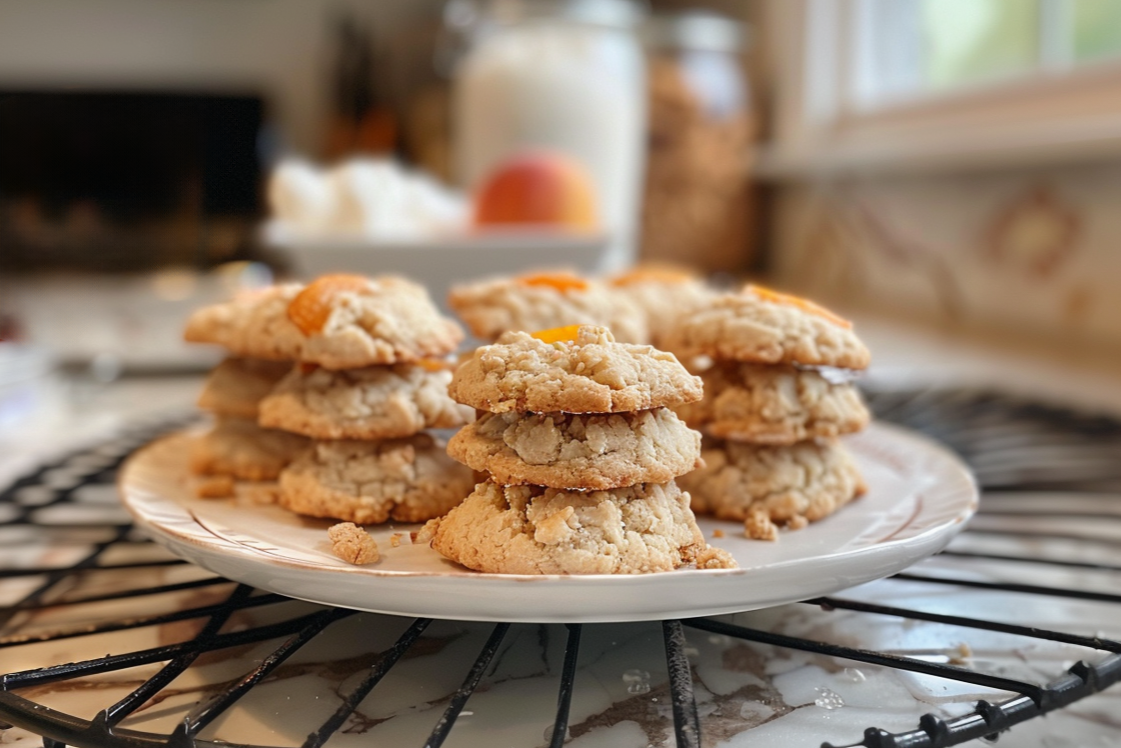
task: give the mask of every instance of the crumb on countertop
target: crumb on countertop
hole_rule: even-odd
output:
[[[377,562],[380,557],[378,547],[372,536],[365,530],[350,522],[345,522],[334,525],[328,529],[328,536],[331,542],[333,552],[341,559],[355,565],[362,565]]]
[[[714,528],[712,535],[713,538],[721,538],[725,537],[725,532],[720,528]]]
[[[214,476],[201,480],[196,487],[196,495],[200,498],[228,498],[234,496],[235,492],[235,486],[233,478],[229,476]]]

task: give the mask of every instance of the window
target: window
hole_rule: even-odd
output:
[[[916,99],[934,94],[1043,74],[1059,74],[1084,64],[1121,55],[1121,0],[863,0],[856,5],[854,37],[861,84],[856,88],[858,108],[875,108],[883,104]]]
[[[1121,156],[1121,0],[764,0],[775,53],[774,143],[763,158],[762,173],[875,167],[890,168],[976,166]]]

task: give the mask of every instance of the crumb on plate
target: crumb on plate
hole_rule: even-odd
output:
[[[351,564],[362,565],[377,562],[380,557],[378,547],[372,536],[365,530],[350,522],[345,522],[334,525],[328,529],[328,536],[331,542],[333,552],[341,559]]]
[[[196,487],[196,495],[200,498],[228,498],[233,496],[235,492],[235,485],[232,476],[214,476],[201,480]]]

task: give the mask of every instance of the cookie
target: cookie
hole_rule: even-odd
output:
[[[405,279],[392,276],[369,278],[347,275],[330,275],[314,280],[293,299],[286,313],[305,336],[298,359],[332,369],[344,369],[383,364],[412,363],[428,358],[442,357],[453,351],[463,339],[463,333],[457,324],[439,313],[424,287]]]
[[[870,360],[869,351],[852,330],[851,324],[809,301],[750,286],[741,293],[719,295],[703,308],[680,318],[666,334],[663,345],[685,360],[700,356],[737,361],[773,364],[780,363],[858,369],[866,368]]]
[[[258,359],[228,358],[210,372],[197,403],[199,407],[216,414],[256,419],[258,415],[258,404],[292,368],[291,363]]]
[[[300,360],[333,369],[356,368],[373,365],[416,362],[426,358],[441,357],[453,351],[462,339],[462,332],[455,322],[439,314],[424,288],[410,281],[390,276],[371,278],[349,275],[330,275],[319,278],[304,287],[294,284],[273,287],[226,303],[206,307],[195,312],[188,321],[185,337],[188,341],[214,343],[228,348],[234,355],[275,360]]]
[[[571,489],[603,489],[620,488],[640,483],[664,483],[697,467],[700,454],[700,434],[690,429],[667,408],[629,413],[580,415],[560,414],[485,414],[477,421],[459,431],[448,443],[448,455],[478,471],[488,472],[499,484],[528,484]]]
[[[665,334],[679,318],[705,306],[718,294],[701,279],[690,273],[676,268],[652,265],[638,267],[608,279],[607,283],[612,292],[634,304],[644,315],[651,343],[657,347],[662,347]]]
[[[870,415],[856,387],[850,382],[833,382],[817,371],[784,366],[773,366],[730,362],[717,364],[701,374],[705,391],[704,400],[682,406],[677,412],[692,428],[703,428],[711,435],[732,440],[771,444],[787,444],[819,437],[832,437],[861,430],[867,425]]]
[[[596,281],[587,280],[566,272],[554,272],[487,280],[454,286],[448,296],[448,304],[475,336],[486,341],[495,341],[507,331],[532,331],[578,324],[598,325],[610,328],[620,342],[648,343],[648,333],[643,312],[628,299]]]
[[[444,514],[471,492],[475,480],[471,471],[448,458],[443,447],[428,435],[422,434],[405,439],[378,441],[337,440],[314,442],[313,448],[281,473],[279,503],[291,511],[308,516],[335,518],[360,524],[380,523],[389,520],[404,522],[421,522]]]
[[[231,301],[203,307],[192,313],[187,322],[183,338],[189,342],[208,343],[222,346],[235,356],[272,360],[298,360],[304,336],[287,316],[287,307],[303,288],[300,284],[291,283],[279,285],[241,294]]]
[[[309,370],[295,368],[260,404],[259,422],[264,426],[283,429],[321,439],[381,439],[411,436],[426,428],[458,428],[474,419],[472,408],[455,403],[446,392],[452,377],[451,371],[436,363],[431,366],[400,364],[390,367],[370,367],[337,371],[320,368]]]
[[[705,466],[678,479],[684,489],[692,495],[692,508],[699,514],[710,514],[722,519],[747,520],[755,513],[762,513],[772,522],[796,528],[825,517],[866,491],[865,485],[853,460],[837,441],[803,441],[789,446],[764,446],[728,441],[715,443],[701,451]]]
[[[191,472],[203,475],[226,475],[243,480],[260,481],[276,479],[283,469],[309,447],[310,443],[305,437],[281,431],[261,428],[255,420],[232,417],[219,417],[212,429],[193,441],[189,462]]]
[[[445,516],[426,525],[434,550],[468,568],[483,572],[518,574],[628,574],[668,571],[692,562],[707,547],[689,507],[689,497],[673,484],[644,484],[610,491],[570,492],[536,486],[502,486],[490,481],[479,484],[468,498]]]
[[[602,327],[584,325],[540,334],[553,342],[547,342],[524,332],[505,333],[496,344],[479,348],[457,368],[448,391],[456,401],[490,412],[583,413],[605,413],[641,410],[664,406],[673,407],[701,399],[703,392],[700,378],[689,374],[673,355],[648,346],[617,343],[610,331]]]

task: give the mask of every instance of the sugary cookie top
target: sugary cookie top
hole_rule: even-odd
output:
[[[351,275],[327,275],[303,287],[293,284],[271,288],[249,297],[201,309],[189,319],[185,336],[189,341],[217,343],[237,354],[269,359],[287,359],[315,363],[330,369],[344,369],[375,365],[415,362],[425,358],[443,356],[455,349],[463,335],[456,322],[440,315],[423,287],[392,275],[373,278]]]
[[[204,307],[193,312],[187,322],[183,338],[190,342],[211,343],[222,346],[236,356],[273,360],[297,360],[303,337],[300,331],[288,318],[286,312],[290,303],[302,289],[302,284],[289,283],[240,294],[233,300]]]
[[[665,337],[665,347],[683,358],[703,356],[719,359],[773,364],[778,363],[858,369],[867,368],[871,354],[853,331],[852,324],[810,301],[749,285],[742,292],[718,296],[701,308],[679,319]]]
[[[455,286],[449,294],[448,303],[475,337],[494,342],[506,331],[530,331],[572,324],[594,324],[609,327],[621,342],[646,343],[648,339],[644,313],[631,300],[596,281],[585,279],[569,272],[557,271],[522,275],[515,277],[484,280]]]
[[[673,407],[701,399],[703,392],[700,378],[690,375],[674,355],[649,346],[618,343],[607,328],[593,325],[580,325],[537,333],[507,332],[493,345],[481,347],[456,370],[448,391],[458,402],[495,413],[518,412],[610,413],[641,410],[663,406]]]

